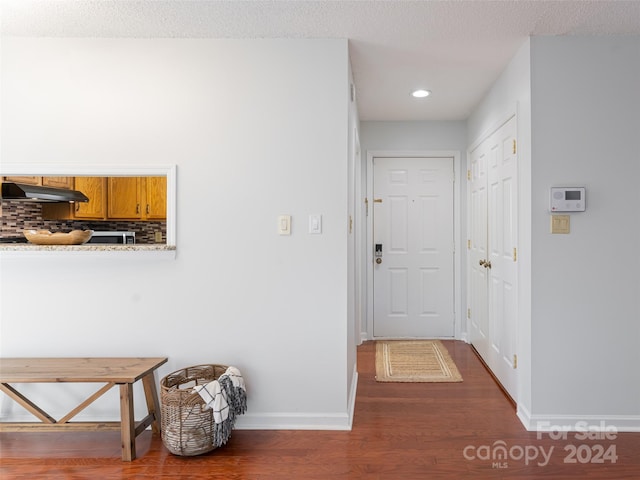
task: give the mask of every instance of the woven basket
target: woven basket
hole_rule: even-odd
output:
[[[164,444],[171,453],[184,456],[193,456],[209,452],[215,449],[214,438],[214,422],[212,408],[204,409],[204,402],[199,394],[193,391],[194,385],[203,385],[217,379],[224,374],[228,367],[224,365],[199,365],[185,368],[168,375],[161,380],[161,405],[162,439]]]

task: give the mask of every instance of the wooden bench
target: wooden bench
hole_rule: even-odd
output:
[[[160,411],[154,372],[159,367],[167,362],[167,358],[136,358],[108,357],[105,358],[0,358],[0,390],[5,393],[40,420],[40,422],[0,422],[0,432],[37,431],[79,431],[120,430],[122,443],[122,461],[130,461],[136,458],[135,438],[151,425],[153,433],[160,434]],[[14,383],[105,383],[102,387],[59,420],[55,419],[9,384]],[[120,395],[120,422],[71,422],[74,417],[115,385],[119,385]],[[137,423],[134,416],[133,385],[137,380],[142,380],[149,415]]]

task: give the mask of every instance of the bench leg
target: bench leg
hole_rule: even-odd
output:
[[[152,432],[155,434],[160,434],[161,430],[160,411],[160,407],[154,373],[153,371],[145,375],[142,379],[146,401],[149,414],[153,416],[154,420],[152,424]]]
[[[122,461],[131,461],[136,458],[135,441],[135,422],[132,384],[126,383],[120,385],[121,434]]]

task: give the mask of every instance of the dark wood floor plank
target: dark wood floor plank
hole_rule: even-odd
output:
[[[254,480],[287,479],[301,480],[352,479],[390,480],[435,479],[629,479],[640,479],[640,434],[620,432],[615,440],[576,440],[570,432],[566,440],[553,440],[549,436],[526,431],[516,417],[513,405],[496,384],[469,346],[462,342],[444,341],[463,376],[464,382],[416,384],[380,383],[375,382],[374,342],[367,342],[358,349],[359,384],[352,431],[258,431],[236,430],[226,446],[197,457],[179,457],[168,452],[158,437],[145,432],[137,438],[138,458],[132,462],[122,462],[120,456],[120,440],[118,432],[0,433],[0,479],[192,479]],[[617,461],[600,463],[568,463],[570,444],[592,455],[599,446],[616,449]],[[500,441],[515,453],[527,450],[538,453],[537,459],[511,458],[499,462],[483,456],[483,449],[489,451]],[[541,457],[540,449],[551,453],[547,462]]]

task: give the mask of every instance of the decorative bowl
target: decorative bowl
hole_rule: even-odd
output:
[[[86,243],[92,236],[94,230],[74,230],[68,233],[57,232],[53,233],[47,230],[26,230],[22,232],[29,242],[38,245],[80,245]]]

